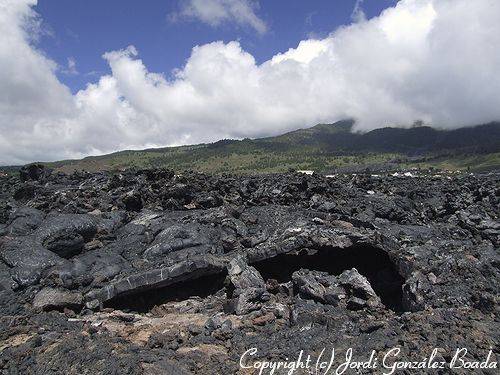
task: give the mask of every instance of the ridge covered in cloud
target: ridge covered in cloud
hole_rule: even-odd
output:
[[[389,125],[407,126],[418,120],[446,128],[453,128],[500,119],[500,67],[500,3],[496,0],[403,0],[377,17],[367,20],[360,17],[358,22],[338,29],[322,40],[303,40],[295,48],[279,54],[259,65],[251,54],[243,50],[238,42],[217,42],[195,47],[185,65],[170,79],[159,73],[150,72],[140,59],[137,49],[132,46],[104,54],[112,72],[74,95],[55,77],[56,64],[35,47],[32,36],[39,22],[33,8],[37,0],[0,0],[0,164],[24,163],[29,161],[71,158],[125,149],[206,142],[226,138],[257,137],[276,134],[321,122],[331,122],[349,117],[356,119],[356,130],[363,131]]]

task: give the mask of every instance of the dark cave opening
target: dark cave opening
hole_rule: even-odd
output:
[[[327,248],[319,250],[303,250],[297,253],[291,253],[281,254],[269,259],[263,260],[252,264],[261,274],[265,280],[274,279],[281,283],[290,281],[293,273],[301,269],[316,270],[339,276],[345,270],[355,268],[368,279],[373,288],[386,307],[396,312],[403,312],[402,295],[402,286],[404,281],[386,252],[378,248],[367,245],[357,245],[345,249],[337,248]]]
[[[298,252],[282,254],[268,259],[252,263],[265,280],[274,279],[281,283],[290,281],[293,273],[298,270],[303,269],[322,271],[334,275],[339,275],[346,270],[355,268],[368,279],[371,285],[386,307],[396,312],[403,312],[402,295],[402,286],[404,281],[386,252],[376,247],[368,245],[357,245],[345,249],[337,248],[325,248],[318,250],[305,249]],[[149,312],[153,307],[170,302],[179,302],[196,296],[202,298],[212,295],[225,288],[226,271],[198,277],[193,277],[164,286],[139,290],[123,295],[118,296],[104,303],[104,307],[142,313]]]
[[[153,307],[170,302],[179,302],[194,297],[205,298],[216,293],[224,288],[224,282],[228,273],[225,271],[216,274],[206,275],[181,281],[162,287],[143,290],[138,290],[128,294],[115,297],[105,302],[103,307],[135,312],[142,313],[149,312]]]

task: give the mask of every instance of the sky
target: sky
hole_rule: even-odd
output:
[[[496,0],[323,0],[147,0],[68,1],[46,0],[0,0],[0,165],[76,158],[122,150],[216,141],[223,138],[261,137],[347,118],[356,119],[355,131],[366,131],[385,126],[410,126],[417,120],[438,128],[458,128],[500,119],[500,1]]]
[[[103,53],[134,45],[140,52],[141,59],[150,71],[163,73],[169,76],[174,69],[181,68],[189,57],[194,46],[221,40],[227,43],[234,40],[239,41],[243,49],[253,55],[258,65],[269,59],[277,53],[296,47],[298,42],[309,37],[325,37],[333,30],[350,22],[356,4],[355,0],[326,1],[314,0],[273,0],[254,3],[254,14],[261,20],[263,29],[256,29],[246,22],[232,22],[226,21],[214,24],[195,17],[180,16],[186,1],[166,0],[149,0],[145,2],[134,0],[74,0],[70,1],[42,0],[33,8],[43,19],[46,34],[39,40],[38,47],[63,68],[57,72],[57,77],[75,93],[86,86],[87,82],[96,82],[100,75],[111,73],[109,66],[102,57]],[[365,14],[372,16],[378,15],[385,8],[394,4],[394,0],[369,0],[363,6]],[[75,61],[75,71],[68,67],[68,61]]]

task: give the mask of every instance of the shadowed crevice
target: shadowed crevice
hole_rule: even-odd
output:
[[[104,307],[109,307],[115,309],[145,313],[149,311],[155,306],[161,305],[170,302],[178,302],[194,297],[205,298],[216,293],[220,290],[224,288],[224,282],[227,275],[226,271],[218,273],[176,282],[167,286],[151,289],[136,291],[129,294],[116,297],[104,302]]]
[[[319,250],[303,250],[297,253],[290,253],[282,254],[252,264],[261,274],[265,280],[274,279],[281,283],[291,281],[293,272],[303,269],[322,271],[334,275],[340,275],[343,271],[355,268],[368,279],[374,290],[387,308],[397,312],[404,311],[402,303],[402,286],[404,281],[386,252],[376,247],[368,245],[357,245],[345,249],[337,248],[326,248]]]

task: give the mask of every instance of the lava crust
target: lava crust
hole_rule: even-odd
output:
[[[0,176],[0,368],[4,373],[133,374],[224,374],[243,373],[239,366],[240,356],[250,348],[258,348],[258,360],[296,358],[301,350],[318,355],[324,347],[343,353],[350,347],[361,356],[400,347],[402,358],[424,357],[439,347],[438,357],[447,361],[456,348],[468,348],[470,359],[482,359],[491,348],[495,358],[499,358],[499,313],[500,175],[448,175],[444,174],[400,175],[339,175],[331,177],[294,173],[258,176],[206,175],[190,172],[178,175],[166,169],[136,171],[62,174],[34,165],[21,171],[22,178]]]

